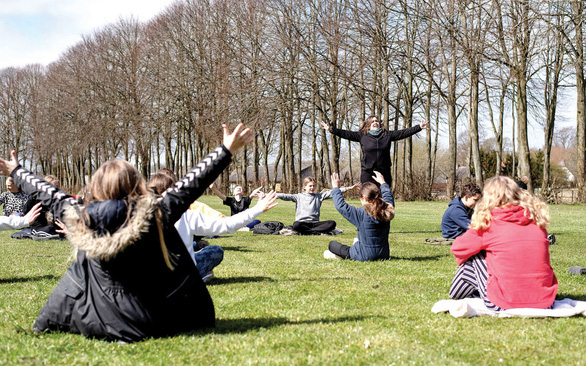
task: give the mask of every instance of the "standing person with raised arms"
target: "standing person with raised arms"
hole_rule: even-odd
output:
[[[321,121],[321,126],[335,135],[351,141],[359,142],[362,150],[361,173],[361,183],[370,182],[378,184],[374,179],[374,171],[379,171],[383,176],[385,180],[389,185],[392,180],[390,151],[392,142],[410,137],[424,129],[429,129],[429,122],[424,122],[419,125],[400,130],[390,131],[381,126],[379,119],[375,116],[370,116],[363,123],[358,132],[350,131],[336,128],[331,124]]]
[[[159,197],[149,193],[143,178],[133,166],[122,160],[114,160],[104,163],[93,175],[89,185],[91,194],[87,207],[81,207],[75,199],[35,176],[19,164],[14,150],[10,160],[0,159],[0,174],[11,176],[17,186],[53,211],[57,219],[62,218],[66,226],[67,237],[76,250],[76,257],[42,309],[33,327],[36,332],[53,331],[80,333],[88,337],[129,342],[155,337],[169,336],[215,326],[215,316],[213,303],[196,267],[174,225],[190,205],[229,164],[234,153],[253,139],[252,132],[239,124],[232,134],[224,124],[223,144],[215,149],[183,178]]]

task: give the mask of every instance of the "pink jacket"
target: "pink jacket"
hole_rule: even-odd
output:
[[[550,263],[549,244],[546,230],[539,227],[524,215],[524,208],[517,206],[508,207],[495,209],[491,212],[493,219],[487,231],[468,230],[454,241],[451,250],[456,258],[458,265],[466,262],[468,258],[482,250],[486,251],[487,270],[489,277],[487,281],[487,297],[494,304],[504,309],[519,308],[547,308],[553,304],[558,288],[558,284]]]

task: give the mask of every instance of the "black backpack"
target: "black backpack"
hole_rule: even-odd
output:
[[[254,234],[271,235],[279,235],[280,230],[284,229],[284,224],[280,222],[276,221],[266,221],[268,222],[263,222],[256,225],[254,227],[252,230]]]

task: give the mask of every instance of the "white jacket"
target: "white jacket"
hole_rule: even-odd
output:
[[[12,215],[10,216],[0,216],[0,230],[20,229],[21,228],[30,226],[28,221],[27,218],[20,216]]]
[[[179,220],[175,223],[175,227],[187,248],[191,257],[194,261],[193,236],[212,236],[235,232],[240,228],[251,222],[264,211],[261,206],[257,205],[235,215],[221,218],[213,217],[204,214],[197,210],[189,210],[184,213]]]

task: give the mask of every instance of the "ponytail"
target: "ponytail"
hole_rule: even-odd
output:
[[[395,212],[393,205],[389,204],[381,198],[379,197],[370,202],[364,205],[364,209],[366,213],[379,221],[383,221],[386,222],[390,221],[394,218]]]
[[[379,221],[387,222],[393,220],[395,212],[394,206],[382,199],[380,189],[374,183],[367,182],[362,185],[359,194],[367,202],[363,206],[366,213]]]

